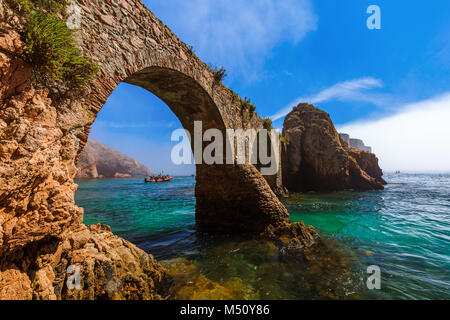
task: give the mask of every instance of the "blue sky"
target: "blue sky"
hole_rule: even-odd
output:
[[[366,140],[366,144],[372,145],[385,170],[436,171],[450,171],[450,132],[442,127],[441,119],[450,116],[450,27],[450,1],[442,0],[431,1],[299,0],[153,0],[143,2],[188,45],[193,45],[196,53],[203,61],[227,68],[228,78],[223,82],[242,97],[250,97],[257,107],[259,116],[274,118],[274,127],[282,128],[283,116],[295,104],[305,101],[312,103],[330,114],[337,127]],[[122,83],[112,95],[93,126],[92,137],[136,159],[155,171],[164,170],[173,174],[193,173],[193,166],[174,166],[170,160],[170,150],[176,144],[170,141],[171,131],[182,126],[166,105],[146,90]],[[369,30],[366,26],[368,5],[377,4],[381,9],[381,30]],[[411,153],[415,141],[423,138],[427,147],[420,151],[424,158]],[[393,147],[392,135],[408,132],[397,144],[405,145],[405,149]],[[415,121],[404,121],[410,112],[416,115]],[[431,117],[414,113],[418,106]],[[369,128],[380,134],[369,135]],[[413,156],[417,161],[407,162]],[[427,123],[421,123],[421,119],[427,119]]]

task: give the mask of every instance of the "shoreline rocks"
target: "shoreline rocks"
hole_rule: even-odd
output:
[[[47,238],[16,250],[0,262],[0,300],[24,300],[28,299],[45,300],[90,300],[99,299],[122,300],[142,300],[162,299],[159,293],[166,282],[167,276],[165,269],[151,256],[127,241],[113,235],[109,227],[100,224],[87,227],[83,226],[70,232],[62,238]],[[70,288],[67,283],[73,277],[74,288]],[[79,275],[79,287],[76,286],[76,279]]]

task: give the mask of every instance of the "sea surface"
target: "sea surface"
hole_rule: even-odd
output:
[[[175,288],[166,298],[179,299],[215,299],[219,298],[242,299],[450,299],[450,174],[388,174],[384,177],[389,183],[384,191],[295,194],[283,201],[290,213],[292,221],[302,221],[317,228],[324,240],[323,248],[302,257],[287,254],[271,243],[230,236],[209,236],[197,233],[195,229],[195,177],[178,177],[170,183],[146,184],[140,179],[76,180],[79,186],[75,202],[85,210],[84,220],[86,224],[104,223],[111,226],[113,232],[152,254],[166,266],[175,279]],[[367,270],[372,265],[380,269],[380,289],[369,289],[367,282],[374,283],[373,273]]]

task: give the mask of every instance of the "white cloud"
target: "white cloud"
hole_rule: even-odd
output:
[[[314,13],[310,0],[285,0],[281,1],[273,0],[189,0],[154,0],[144,2],[155,14],[189,45],[193,45],[196,52],[203,60],[232,69],[237,74],[249,76],[255,76],[275,45],[286,42],[298,43],[308,32],[316,29],[318,19]]]
[[[274,121],[284,117],[292,110],[292,108],[302,102],[305,102],[313,104],[334,100],[345,101],[355,101],[368,102],[377,105],[381,105],[385,106],[387,104],[386,97],[378,94],[371,94],[364,92],[373,89],[383,87],[382,81],[378,79],[369,77],[362,78],[341,82],[323,90],[317,94],[309,97],[300,97],[281,110],[277,113],[270,117]]]
[[[349,133],[352,137],[363,139],[366,145],[371,145],[374,151],[380,159],[380,163],[383,169],[389,171],[397,170],[419,172],[450,172],[450,91],[442,96],[404,106],[399,113],[382,119],[351,123],[337,129],[341,132]]]

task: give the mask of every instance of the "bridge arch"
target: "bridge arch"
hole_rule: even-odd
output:
[[[199,230],[209,232],[225,232],[229,233],[238,232],[262,232],[270,225],[276,226],[289,220],[287,211],[279,201],[257,169],[252,164],[236,165],[217,165],[197,164],[196,199],[196,223]],[[144,68],[126,77],[123,82],[141,87],[154,94],[167,104],[180,121],[183,127],[194,137],[194,121],[201,121],[203,131],[214,128],[224,132],[229,127],[216,103],[205,89],[194,79],[180,71],[165,67],[154,66]],[[93,122],[89,121],[84,128],[85,134],[81,136],[78,153],[81,151],[89,133],[89,129]],[[88,109],[93,113],[88,119],[95,119],[95,115],[100,109],[92,106]]]
[[[203,130],[214,128],[223,131],[230,128],[237,129],[245,126],[262,127],[262,121],[257,115],[248,123],[244,123],[241,114],[241,99],[233,92],[216,79],[210,68],[197,57],[193,51],[180,40],[147,9],[136,0],[118,0],[109,5],[102,1],[75,0],[74,5],[79,7],[82,17],[78,34],[84,53],[100,66],[100,71],[91,87],[91,92],[84,107],[88,112],[87,122],[80,131],[78,155],[87,140],[91,124],[111,93],[121,81],[137,85],[153,93],[166,103],[193,137],[193,129],[194,121],[202,121]],[[289,221],[288,213],[254,165],[197,165],[196,201],[196,221],[199,229],[212,232],[262,232],[268,225],[278,225]]]

